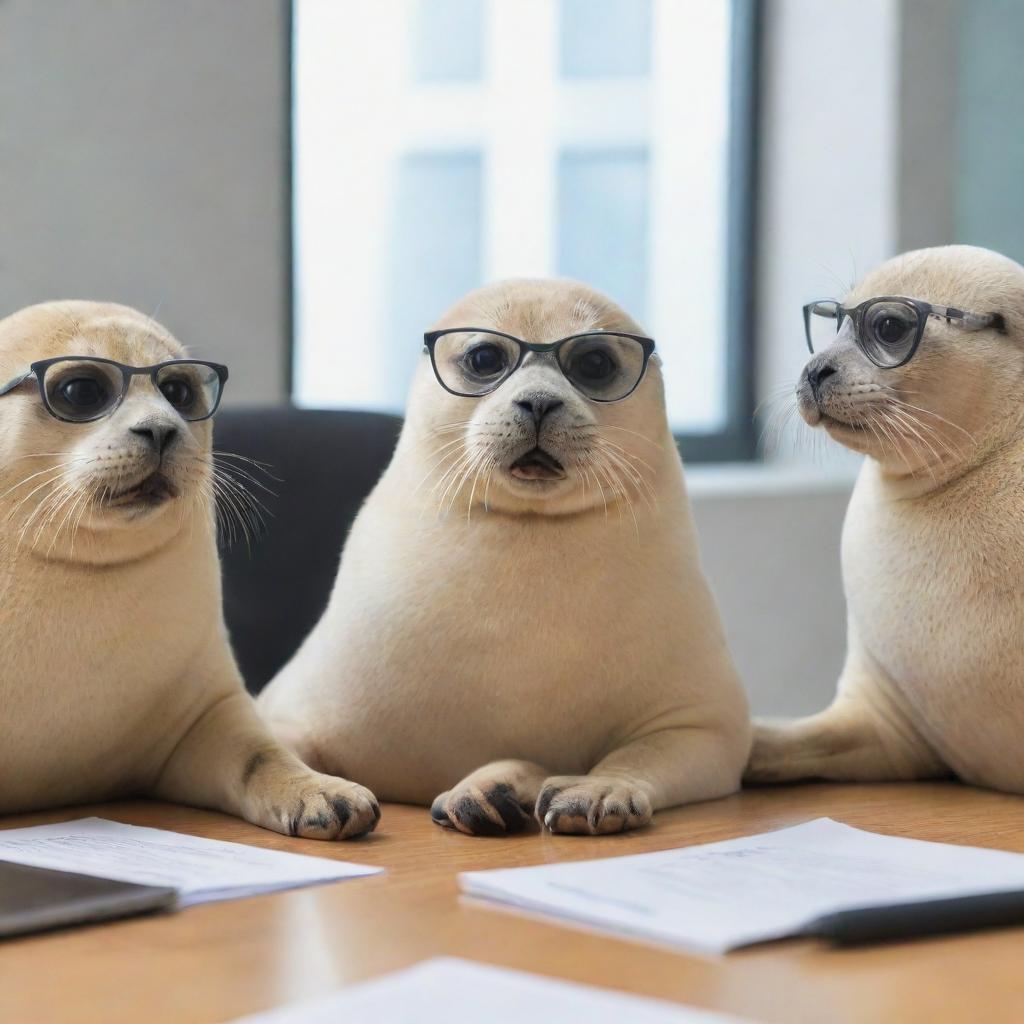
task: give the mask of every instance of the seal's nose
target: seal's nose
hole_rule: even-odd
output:
[[[532,417],[536,426],[539,428],[542,420],[550,413],[564,405],[563,401],[546,395],[533,395],[515,401],[515,405]]]
[[[837,372],[835,367],[828,363],[818,363],[816,364],[812,362],[805,370],[805,374],[815,399],[820,398],[820,390],[822,383]]]
[[[174,425],[149,421],[130,428],[131,432],[147,441],[154,452],[162,456],[175,442],[178,437],[178,429]]]

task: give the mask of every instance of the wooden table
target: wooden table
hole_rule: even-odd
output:
[[[326,992],[434,955],[453,955],[730,1012],[757,1020],[787,1022],[1024,1021],[1024,928],[841,952],[807,941],[781,943],[716,958],[695,957],[485,907],[459,896],[455,876],[461,870],[538,864],[650,851],[756,833],[826,815],[877,832],[1024,852],[1024,799],[947,784],[862,786],[817,785],[750,791],[725,800],[660,813],[653,827],[619,837],[584,838],[529,834],[507,839],[471,838],[434,827],[424,809],[387,805],[379,831],[364,841],[334,844],[285,838],[221,815],[155,803],[133,802],[7,818],[0,826],[15,827],[93,815],[215,838],[386,866],[388,875],[286,893],[195,907],[173,915],[132,920],[0,944],[0,1020],[7,1024],[46,1022],[215,1022]]]

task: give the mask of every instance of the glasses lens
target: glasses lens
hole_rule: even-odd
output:
[[[433,350],[436,372],[445,387],[456,394],[471,396],[483,395],[493,390],[503,382],[516,367],[519,357],[519,347],[513,340],[484,331],[456,331],[438,337]]]
[[[824,300],[812,303],[805,307],[805,324],[808,347],[812,353],[822,351],[834,342],[838,333],[840,325],[840,303],[830,300]]]
[[[44,390],[49,408],[58,418],[73,422],[85,422],[99,418],[111,410],[121,398],[123,387],[123,376],[119,367],[99,361],[83,359],[67,359],[50,365],[45,371]]]
[[[182,362],[162,367],[157,373],[157,387],[166,400],[185,420],[192,421],[205,419],[212,415],[219,403],[221,394],[221,380],[215,369],[202,363]]]
[[[884,299],[874,303],[865,310],[862,323],[861,340],[866,355],[877,364],[884,367],[891,367],[901,364],[909,357],[917,337],[919,324],[919,314],[912,305],[898,300]]]
[[[564,374],[577,389],[592,400],[609,402],[622,399],[633,391],[642,377],[645,364],[644,346],[633,338],[609,334],[594,334],[572,339],[559,349],[559,360]]]

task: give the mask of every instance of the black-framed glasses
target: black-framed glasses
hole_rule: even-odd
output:
[[[835,300],[820,300],[806,304],[803,310],[807,346],[812,353],[819,352],[834,342],[847,316],[852,323],[854,340],[858,347],[871,362],[882,368],[897,368],[909,362],[919,347],[929,315],[953,323],[966,330],[980,330],[990,326],[1002,331],[1006,328],[1002,315],[997,313],[976,314],[901,296],[882,296],[869,299],[854,307],[845,307]]]
[[[452,394],[462,397],[480,397],[496,390],[516,371],[530,352],[553,354],[561,371],[570,383],[587,398],[596,402],[617,402],[629,396],[642,380],[655,345],[652,339],[642,336],[609,331],[592,331],[570,336],[550,343],[532,343],[498,331],[480,328],[453,328],[425,333],[424,339],[438,383]]]
[[[228,376],[227,366],[199,360],[178,359],[144,367],[134,367],[99,357],[62,356],[32,363],[28,372],[0,387],[1,397],[28,381],[36,380],[45,409],[58,420],[71,423],[91,422],[113,413],[122,402],[134,376],[149,376],[154,387],[183,419],[192,422],[208,419],[217,411]]]

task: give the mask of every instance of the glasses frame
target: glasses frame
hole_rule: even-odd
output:
[[[30,380],[36,381],[42,402],[47,412],[59,421],[75,424],[95,422],[114,413],[123,402],[134,376],[149,376],[157,393],[163,397],[158,384],[158,373],[165,368],[183,364],[207,367],[215,372],[219,380],[219,387],[216,401],[210,411],[203,416],[190,419],[182,416],[186,422],[202,422],[211,418],[218,410],[229,374],[228,367],[222,364],[196,359],[175,359],[144,367],[132,367],[107,358],[88,356],[60,356],[33,362],[27,372],[0,387],[0,397],[4,396]],[[52,367],[61,363],[83,361],[105,364],[119,369],[122,376],[122,388],[120,394],[113,403],[98,414],[84,419],[70,419],[61,415],[51,406],[45,387],[45,375]]]
[[[1000,332],[1005,332],[1005,320],[1000,313],[976,314],[953,307],[934,304],[904,296],[894,296],[885,295],[870,298],[854,307],[847,307],[833,299],[819,299],[802,306],[807,346],[811,354],[815,354],[811,329],[811,318],[815,307],[825,303],[835,304],[837,311],[837,322],[836,335],[841,330],[844,318],[849,317],[852,322],[854,341],[861,353],[872,363],[882,369],[896,369],[909,363],[920,345],[929,316],[944,320],[950,324],[955,320],[962,329],[972,331],[993,327]],[[886,302],[901,302],[913,307],[919,316],[914,340],[906,356],[897,363],[884,363],[873,357],[863,342],[862,331],[865,314],[872,305]]]
[[[424,345],[430,356],[432,368],[436,379],[444,390],[458,397],[479,398],[492,393],[502,386],[521,366],[528,352],[553,353],[559,369],[568,382],[587,400],[604,404],[611,404],[624,400],[633,394],[644,378],[650,358],[655,350],[655,341],[648,337],[625,332],[596,330],[580,332],[549,343],[539,343],[529,342],[498,330],[479,327],[458,327],[424,333]],[[584,338],[602,336],[621,337],[640,343],[643,351],[643,360],[640,373],[636,381],[627,393],[613,399],[599,399],[586,394],[566,374],[559,358],[559,352],[567,343]],[[498,336],[518,344],[518,358],[508,373],[493,385],[484,390],[470,393],[461,392],[450,387],[445,383],[438,369],[435,353],[435,346],[438,340],[446,335],[477,332]]]

